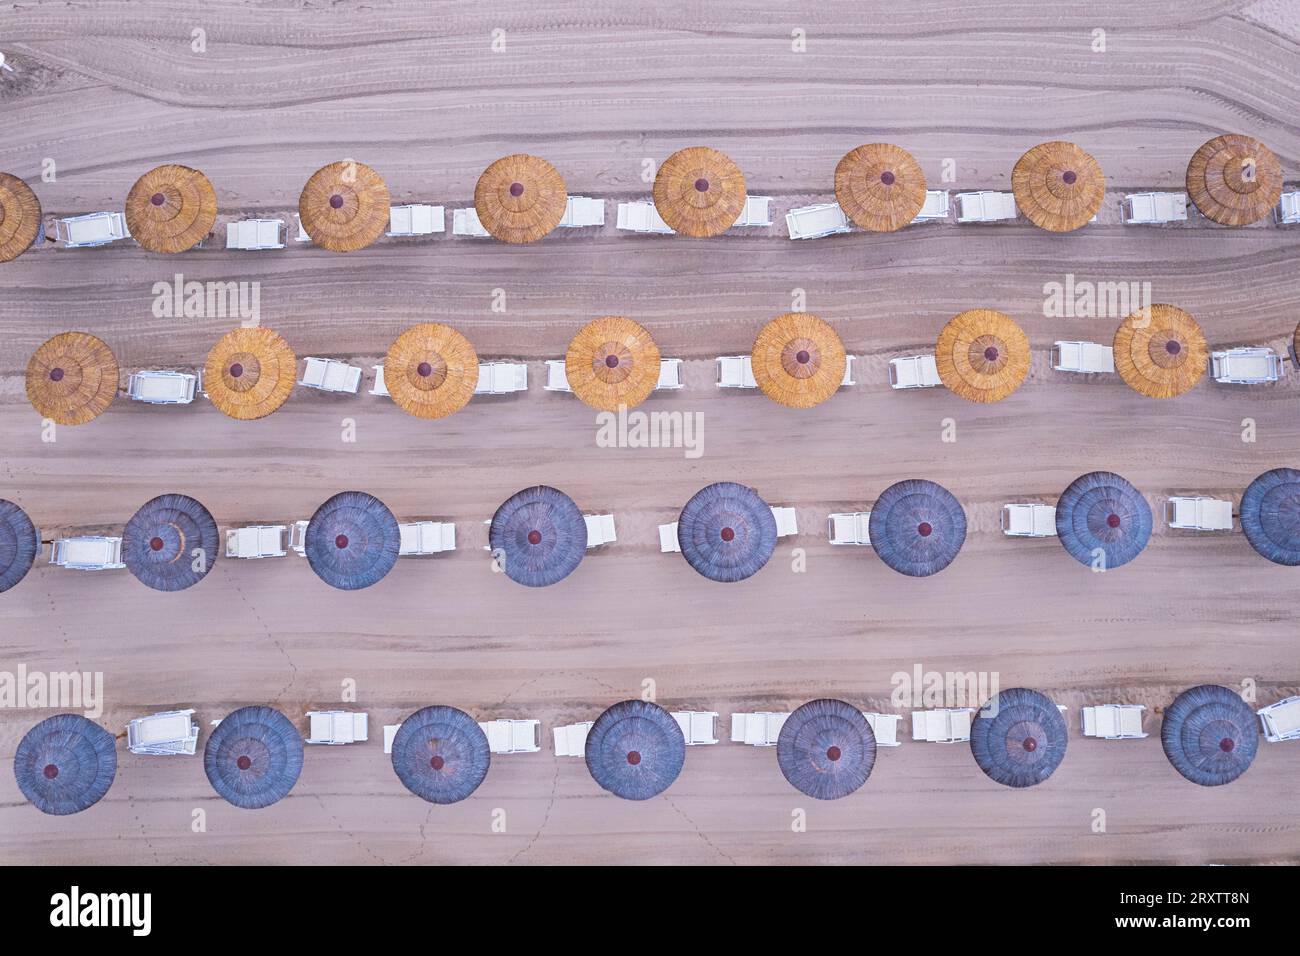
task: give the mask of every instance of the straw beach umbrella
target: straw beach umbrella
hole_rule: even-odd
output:
[[[210,400],[224,414],[237,420],[254,420],[267,416],[279,408],[288,398],[296,380],[296,357],[287,342],[275,332],[265,327],[242,327],[233,330],[222,337],[209,353],[204,370],[204,388]]]
[[[727,583],[741,581],[753,575],[765,565],[774,552],[777,539],[777,526],[771,508],[752,488],[733,482],[718,482],[701,489],[683,507],[678,520],[678,540],[683,556],[697,572],[713,581]]]
[[[125,217],[129,234],[146,250],[161,253],[179,253],[193,248],[211,233],[217,217],[217,202],[215,192],[209,179],[200,171],[183,165],[169,164],[156,167],[139,178],[128,193],[125,208]]]
[[[1161,742],[1168,760],[1180,774],[1194,783],[1204,786],[1218,786],[1232,782],[1249,768],[1258,751],[1259,733],[1256,717],[1252,710],[1237,694],[1220,685],[1199,685],[1181,693],[1165,712],[1161,729]]]
[[[473,718],[461,710],[447,706],[429,706],[418,711],[402,721],[393,740],[391,758],[395,773],[406,788],[428,802],[443,805],[459,802],[469,797],[484,780],[490,765],[490,749],[486,735]]]
[[[1154,398],[1176,397],[1191,389],[1204,376],[1210,352],[1199,326],[1190,314],[1172,305],[1154,304],[1147,309],[1136,312],[1126,318],[1115,333],[1113,347],[1116,370],[1130,387],[1141,394]]]
[[[475,349],[465,336],[450,326],[433,323],[424,323],[409,328],[396,339],[388,351],[384,364],[384,383],[394,401],[408,414],[427,419],[443,418],[461,409],[469,402],[477,385],[479,364]]]
[[[947,323],[938,338],[935,352],[937,368],[941,379],[947,388],[968,401],[979,403],[992,403],[1006,398],[1020,386],[1028,372],[1030,364],[1029,340],[1022,329],[1005,313],[987,309],[975,309],[960,313]]]
[[[40,346],[30,359],[26,372],[26,388],[28,399],[40,415],[62,425],[78,425],[91,421],[108,408],[118,391],[119,366],[112,352],[105,343],[93,335],[83,332],[65,332],[52,337]]]
[[[574,393],[586,404],[599,410],[616,411],[621,407],[632,408],[644,401],[656,387],[660,373],[660,351],[648,331],[628,317],[607,316],[588,323],[571,340],[565,358],[567,380]]]
[[[847,359],[843,344],[834,329],[819,317],[806,313],[787,313],[772,320],[761,330],[752,349],[751,362],[755,381],[769,398],[790,408],[809,408],[827,400],[840,388],[844,378]]]
[[[1276,468],[1262,474],[1252,481],[1243,495],[1240,511],[1241,527],[1248,541],[1257,552],[1274,563],[1287,566],[1300,566],[1300,471],[1290,468]]]
[[[968,522],[961,504],[947,489],[932,481],[910,478],[891,485],[880,496],[871,510],[868,532],[872,544],[880,558],[895,571],[914,577],[929,576],[943,570],[955,559],[965,540]]]
[[[840,700],[819,698],[801,705],[784,722],[777,741],[778,764],[787,781],[798,790],[816,799],[831,800],[847,796],[861,787],[870,775],[876,759],[876,741],[873,731],[860,710]]]
[[[539,240],[558,226],[567,209],[567,188],[563,178],[553,165],[541,158],[526,154],[514,154],[497,160],[487,167],[481,175],[475,187],[475,207],[480,223],[493,237],[510,244],[525,244]]]
[[[654,204],[660,216],[675,232],[694,237],[710,237],[724,232],[734,224],[744,209],[746,198],[746,184],[740,168],[725,154],[707,147],[689,147],[673,153],[659,167],[653,187]]]
[[[40,536],[32,521],[18,504],[0,498],[0,594],[8,590],[20,582],[32,567],[42,547]]]
[[[387,185],[374,169],[365,164],[345,159],[322,167],[309,178],[300,195],[299,214],[301,224],[317,245],[334,252],[352,252],[369,246],[388,228],[390,212],[390,194]]]
[[[259,809],[273,804],[287,796],[299,778],[303,763],[303,738],[293,723],[278,710],[264,706],[249,706],[235,710],[224,718],[208,737],[204,753],[204,770],[215,792],[233,805],[246,809]]]
[[[1068,731],[1064,717],[1054,703],[1040,692],[1023,688],[1013,688],[999,693],[996,699],[977,712],[971,724],[970,748],[976,763],[992,780],[1009,787],[1023,788],[1042,783],[1054,772],[1064,759],[1068,741]]]
[[[19,787],[25,797],[42,812],[53,815],[68,815],[88,809],[107,793],[114,779],[117,765],[114,735],[82,716],[75,714],[59,714],[43,720],[28,731],[19,743],[14,760],[14,772]]]
[[[491,520],[489,531],[490,546],[503,565],[502,569],[511,580],[530,587],[545,587],[559,582],[575,570],[585,554],[587,535],[585,519],[573,500],[557,489],[547,486],[534,486],[516,493],[499,507]]]
[[[1100,208],[1105,192],[1105,179],[1101,167],[1092,156],[1073,143],[1062,141],[1053,141],[1036,145],[1020,157],[1012,171],[1012,187],[1018,209],[1034,224],[1048,231],[1059,232],[1072,231],[1088,223]]]
[[[839,162],[835,171],[835,193],[839,206],[859,227],[876,232],[894,231],[912,222],[923,206],[926,196],[926,180],[919,164],[909,152],[892,144],[874,143],[859,146],[847,153]]]
[[[1114,473],[1098,471],[1080,476],[1065,489],[1057,503],[1055,521],[1059,539],[1069,554],[1085,566],[1092,566],[1100,557],[1103,570],[1116,568],[1133,560],[1147,546],[1152,530],[1152,515],[1149,505],[1138,490],[1125,479]]]
[[[160,591],[180,591],[195,585],[207,575],[218,557],[220,545],[217,524],[206,508],[194,498],[179,494],[165,494],[149,501],[136,512],[125,527],[122,544],[122,560],[135,577],[150,588]]]
[[[642,700],[625,700],[611,706],[598,717],[588,732],[585,745],[585,760],[590,774],[603,789],[619,797],[630,800],[646,800],[666,790],[679,775],[684,763],[686,746],[683,732],[669,712],[655,703]]]
[[[28,249],[40,234],[42,213],[40,203],[33,190],[21,179],[8,173],[0,172],[0,263],[11,261]]]
[[[1276,155],[1259,140],[1239,134],[1225,134],[1206,142],[1193,155],[1187,168],[1186,183],[1188,194],[1200,212],[1213,221],[1230,226],[1244,226],[1266,217],[1280,200],[1283,181],[1281,165]]]
[[[400,528],[391,511],[377,498],[364,492],[347,491],[332,496],[318,508],[309,521],[304,538],[305,553],[314,572],[330,586],[343,590],[359,590],[375,584],[391,570],[397,559],[400,547]]]

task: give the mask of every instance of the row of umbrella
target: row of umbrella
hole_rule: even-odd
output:
[[[14,773],[23,795],[45,814],[64,815],[89,809],[109,791],[118,767],[114,735],[81,715],[60,714],[41,721],[24,735],[14,757]],[[300,776],[304,757],[304,741],[294,724],[277,709],[252,705],[232,712],[209,735],[203,755],[204,770],[215,792],[235,806],[247,809],[265,808],[288,796]],[[788,716],[775,744],[779,770],[795,789],[815,799],[832,800],[849,796],[865,784],[875,765],[877,746],[872,728],[859,709],[837,698],[807,701]],[[668,711],[653,702],[627,699],[608,708],[593,722],[585,742],[585,762],[592,777],[604,790],[627,800],[647,800],[667,790],[683,770],[687,747],[682,730]],[[1238,695],[1219,685],[1200,685],[1180,694],[1165,713],[1160,736],[1166,756],[1181,776],[1204,787],[1228,784],[1247,770],[1258,751],[1259,735],[1254,714]],[[452,706],[426,706],[402,721],[391,745],[393,771],[408,790],[430,803],[445,805],[463,801],[473,794],[488,774],[492,757],[486,736],[472,716]],[[1064,761],[1068,742],[1067,724],[1059,708],[1044,694],[1028,688],[1003,690],[973,717],[969,745],[976,765],[995,782],[1016,789],[1044,783]]]
[[[1189,161],[1185,181],[1190,198],[1208,219],[1239,227],[1261,219],[1279,202],[1283,180],[1279,159],[1262,142],[1241,134],[1225,134],[1204,143]],[[746,182],[740,167],[724,153],[708,147],[689,147],[673,153],[659,166],[652,190],[656,210],[673,231],[693,237],[716,236],[733,226],[746,204]],[[495,239],[514,244],[536,242],[557,227],[566,213],[567,186],[560,172],[544,158],[518,153],[494,161],[480,174],[473,199],[480,223]],[[367,164],[347,160],[327,165],[310,176],[299,198],[299,218],[315,244],[335,252],[358,251],[383,235],[389,223],[390,191],[382,177]],[[1096,214],[1104,198],[1105,178],[1098,161],[1073,142],[1054,141],[1037,145],[1021,156],[1012,170],[1012,187],[1019,208],[1037,226],[1056,233],[1080,228]],[[124,212],[130,234],[148,251],[173,254],[193,248],[213,231],[218,209],[214,186],[201,171],[176,163],[154,168],[139,178],[128,194]],[[919,163],[909,152],[893,144],[873,143],[855,147],[838,162],[834,174],[835,195],[841,208],[860,228],[879,232],[895,231],[913,221],[925,201],[926,181]],[[41,206],[33,190],[19,177],[0,172],[0,263],[17,257],[35,241],[41,226]]]
[[[677,524],[677,542],[686,561],[705,578],[724,583],[743,581],[763,568],[775,552],[778,528],[770,506],[753,488],[734,482],[718,482],[702,488],[682,507]],[[533,486],[514,494],[497,509],[489,525],[489,544],[499,568],[513,581],[533,588],[557,584],[577,569],[587,550],[587,530],[583,513],[568,495],[550,486]],[[965,511],[952,492],[931,480],[907,479],[886,488],[872,506],[867,530],[874,551],[888,567],[907,576],[926,577],[942,571],[958,556],[968,531]],[[167,493],[148,501],[124,526],[121,561],[144,584],[159,591],[180,591],[195,585],[211,571],[220,553],[218,527],[210,512],[194,497]],[[400,550],[399,521],[379,498],[356,490],[333,495],[316,510],[305,527],[304,551],[314,572],[326,583],[341,590],[357,590],[376,584],[393,568]],[[1057,499],[1055,525],[1061,545],[1082,565],[1109,570],[1128,564],[1148,545],[1153,526],[1152,510],[1139,490],[1118,474],[1098,470],[1075,479]],[[1270,561],[1285,566],[1300,566],[1300,470],[1278,467],[1258,476],[1244,491],[1240,511],[1242,529],[1253,548]],[[0,593],[20,583],[41,550],[41,538],[29,516],[15,503],[0,498]]]

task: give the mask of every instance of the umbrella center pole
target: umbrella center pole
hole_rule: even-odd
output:
[[[641,754],[637,751],[633,750],[628,752],[626,758],[629,765],[636,766],[641,762]]]
[[[43,769],[43,776],[47,779],[52,780],[58,777],[59,773],[59,770],[57,766],[53,764],[47,764]]]

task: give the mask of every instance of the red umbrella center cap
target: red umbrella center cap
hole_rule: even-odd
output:
[[[242,755],[237,758],[236,764],[239,770],[246,770],[250,769],[252,761],[247,755]]]
[[[639,765],[641,761],[641,755],[638,751],[632,750],[634,751],[629,751],[626,758],[628,763],[633,766]]]
[[[1032,737],[1027,737],[1022,741],[1022,746],[1025,751],[1031,753],[1035,751],[1038,745],[1036,738]]]
[[[525,188],[523,184],[518,182],[515,182],[510,185],[509,190],[510,195],[517,198],[523,195]]]
[[[155,536],[149,541],[149,546],[153,552],[161,551],[164,546],[163,538]]]
[[[1119,528],[1121,524],[1121,518],[1116,514],[1112,513],[1107,518],[1107,526],[1113,529]]]
[[[983,355],[987,362],[994,362],[998,360],[1000,354],[998,348],[990,346],[985,349]]]
[[[233,363],[229,369],[229,373],[232,378],[240,378],[244,372],[244,367],[239,363]]]
[[[613,369],[618,367],[620,363],[619,356],[611,354],[604,359],[606,367]]]
[[[528,533],[527,538],[528,542],[532,545],[536,545],[540,544],[542,540],[542,536],[540,532],[536,530],[533,530]]]
[[[430,766],[435,770],[439,770],[443,769],[445,765],[445,761],[443,757],[439,755],[433,755],[430,760]]]
[[[922,537],[929,537],[933,531],[932,525],[927,522],[921,522],[918,526],[917,530],[919,535]]]
[[[808,364],[811,358],[810,353],[806,350],[801,350],[796,353],[795,358],[799,364]]]
[[[1166,352],[1171,355],[1177,355],[1181,352],[1182,346],[1178,341],[1170,339],[1165,346]]]
[[[880,178],[881,183],[887,186],[893,185],[895,181],[895,174],[891,171],[887,170],[881,173]]]
[[[335,539],[336,548],[341,549],[346,549],[349,545],[349,537],[345,534],[338,534]]]
[[[1219,742],[1219,747],[1222,752],[1229,753],[1233,751],[1235,747],[1235,742],[1232,738],[1226,737]]]
[[[59,382],[64,378],[65,374],[64,369],[57,367],[50,370],[49,375],[50,380],[54,382]]]
[[[827,759],[833,762],[840,760],[842,755],[841,749],[837,746],[833,745],[827,748],[826,755]]]
[[[720,536],[723,541],[729,542],[735,539],[735,531],[730,527],[723,527],[720,532]]]
[[[164,194],[160,192],[152,194],[150,201],[153,206],[161,206],[165,203],[166,199]]]
[[[47,764],[43,769],[43,776],[47,779],[53,780],[59,776],[59,770],[57,766],[53,764]]]
[[[1077,179],[1077,174],[1071,170],[1066,170],[1062,175],[1063,181],[1068,185],[1073,185]]]
[[[338,194],[333,194],[329,200],[329,205],[336,210],[341,208],[344,204],[344,200],[342,196]]]
[[[416,371],[418,375],[422,377],[429,377],[432,373],[432,365],[428,362],[422,362],[418,364]]]
[[[710,187],[709,179],[701,177],[696,180],[693,187],[699,192],[707,192]]]

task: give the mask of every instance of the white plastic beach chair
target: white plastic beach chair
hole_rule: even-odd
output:
[[[1266,740],[1272,742],[1300,739],[1300,696],[1293,696],[1259,709],[1257,712]]]
[[[687,711],[685,712],[672,712],[672,716],[681,729],[685,738],[686,745],[690,746],[699,745],[713,745],[719,742],[716,736],[716,721],[719,716],[717,712],[701,712]]]
[[[1284,367],[1280,357],[1267,347],[1240,347],[1227,350],[1212,352],[1211,361],[1212,374],[1216,382],[1227,384],[1264,384],[1278,381],[1284,375]]]
[[[1004,505],[1001,511],[1000,521],[1003,533],[1008,536],[1049,537],[1057,535],[1055,520],[1056,510],[1054,506],[1036,503],[1010,503]]]
[[[1280,224],[1285,225],[1300,223],[1300,190],[1282,193],[1275,214],[1276,221]]]
[[[1051,354],[1052,367],[1059,371],[1086,373],[1115,373],[1113,350],[1112,347],[1090,342],[1078,341],[1056,341]]]
[[[912,737],[914,741],[949,743],[969,741],[973,708],[949,708],[912,712]]]
[[[978,191],[974,192],[957,193],[956,198],[958,223],[984,223],[1017,219],[1018,214],[1013,192]]]
[[[776,523],[778,538],[793,536],[798,534],[796,514],[794,507],[770,507]]]
[[[399,523],[400,542],[399,547],[399,556],[410,556],[427,555],[455,550],[455,524],[448,522],[426,521]]]
[[[869,528],[870,512],[864,512],[831,514],[828,519],[829,544],[836,545],[870,546]]]
[[[379,396],[390,397],[390,393],[386,385],[384,378],[384,366],[380,364],[372,366],[375,376],[373,384],[368,394]]]
[[[478,238],[490,238],[491,235],[481,224],[475,207],[456,209],[453,213],[453,236],[466,236]]]
[[[356,394],[361,380],[362,369],[334,359],[323,359],[315,357],[306,357],[303,377],[298,384],[307,387],[329,392]]]
[[[733,713],[731,717],[731,741],[743,743],[747,745],[763,747],[776,745],[781,729],[791,713],[765,712]]]
[[[889,383],[892,389],[926,388],[938,387],[943,384],[938,372],[935,356],[931,354],[894,358],[889,361]]]
[[[785,215],[789,237],[794,240],[819,238],[852,231],[848,218],[837,203],[826,203],[792,209]]]
[[[387,237],[412,237],[445,232],[445,208],[439,205],[417,204],[390,206],[390,224]]]
[[[230,250],[260,250],[281,249],[285,247],[281,237],[284,224],[283,220],[264,220],[256,219],[227,223],[226,249]]]
[[[394,739],[401,725],[400,724],[394,725],[384,725],[383,730],[383,749],[385,754],[391,754]]]
[[[0,71],[7,72],[16,72],[6,61],[5,53],[0,52]]]
[[[656,390],[675,390],[683,388],[681,374],[682,360],[675,358],[661,358],[660,367],[660,374],[656,386]]]
[[[584,757],[586,737],[593,724],[592,720],[553,728],[553,743],[555,755],[559,757]]]
[[[89,536],[59,538],[52,543],[50,564],[72,569],[93,571],[126,568],[121,559],[122,537]]]
[[[527,389],[527,365],[522,363],[498,362],[480,363],[478,382],[474,394],[507,394]]]
[[[226,530],[225,540],[225,556],[232,558],[254,559],[283,556],[287,554],[284,546],[286,530],[286,525],[265,525]]]
[[[658,526],[661,546],[661,553],[677,553],[681,551],[680,544],[677,533],[678,527],[677,521],[672,523],[664,524]]]
[[[488,738],[490,753],[497,754],[531,753],[540,751],[541,736],[539,719],[495,719],[487,721],[480,721],[479,726]]]
[[[547,378],[543,390],[571,393],[572,391],[567,380],[566,360],[562,359],[552,359],[546,361]]]
[[[935,221],[944,221],[949,218],[950,210],[949,192],[938,190],[927,190],[926,197],[920,210],[912,222],[917,223]]]
[[[617,541],[613,514],[604,515],[584,515],[587,534],[587,548],[591,549]]]
[[[289,547],[300,556],[305,557],[305,534],[309,522],[305,520],[301,520],[293,523],[290,527],[290,536]]]
[[[160,713],[130,720],[127,726],[128,748],[130,752],[143,755],[195,755],[199,731],[198,725],[191,720],[194,708]]]
[[[745,204],[733,227],[752,227],[771,226],[772,222],[770,214],[771,197],[759,196],[747,196]]]
[[[63,218],[56,221],[55,236],[57,241],[65,242],[66,248],[95,247],[130,237],[123,214],[118,212],[97,212],[78,216]]]
[[[717,386],[727,388],[756,388],[757,384],[753,376],[751,355],[725,356],[717,358]]]
[[[578,228],[598,226],[604,226],[605,208],[605,200],[578,196],[568,196],[565,213],[558,225],[565,228]]]
[[[295,213],[295,218],[297,225],[297,229],[294,241],[310,243],[312,241],[310,235],[303,226],[299,215]]]
[[[872,712],[863,712],[863,716],[871,727],[876,740],[877,746],[890,747],[901,746],[901,741],[897,740],[898,725],[902,716],[895,714],[883,714]]]
[[[364,712],[327,711],[329,712],[308,712],[309,726],[309,735],[304,742],[308,744],[341,745],[368,740],[368,714]]]
[[[1233,530],[1233,507],[1230,501],[1201,496],[1177,497],[1167,499],[1165,511],[1167,524],[1171,528],[1204,531]]]
[[[1108,739],[1140,739],[1148,736],[1142,729],[1142,714],[1145,709],[1143,705],[1130,705],[1109,704],[1081,708],[1081,727],[1084,736]]]
[[[616,228],[620,230],[648,234],[673,234],[674,232],[660,216],[652,201],[631,201],[618,204]]]
[[[1122,209],[1125,225],[1154,225],[1187,220],[1188,195],[1183,192],[1145,192],[1126,195],[1122,201]]]
[[[128,384],[128,392],[131,399],[151,404],[191,404],[199,388],[200,375],[164,370],[144,370],[131,374]]]

